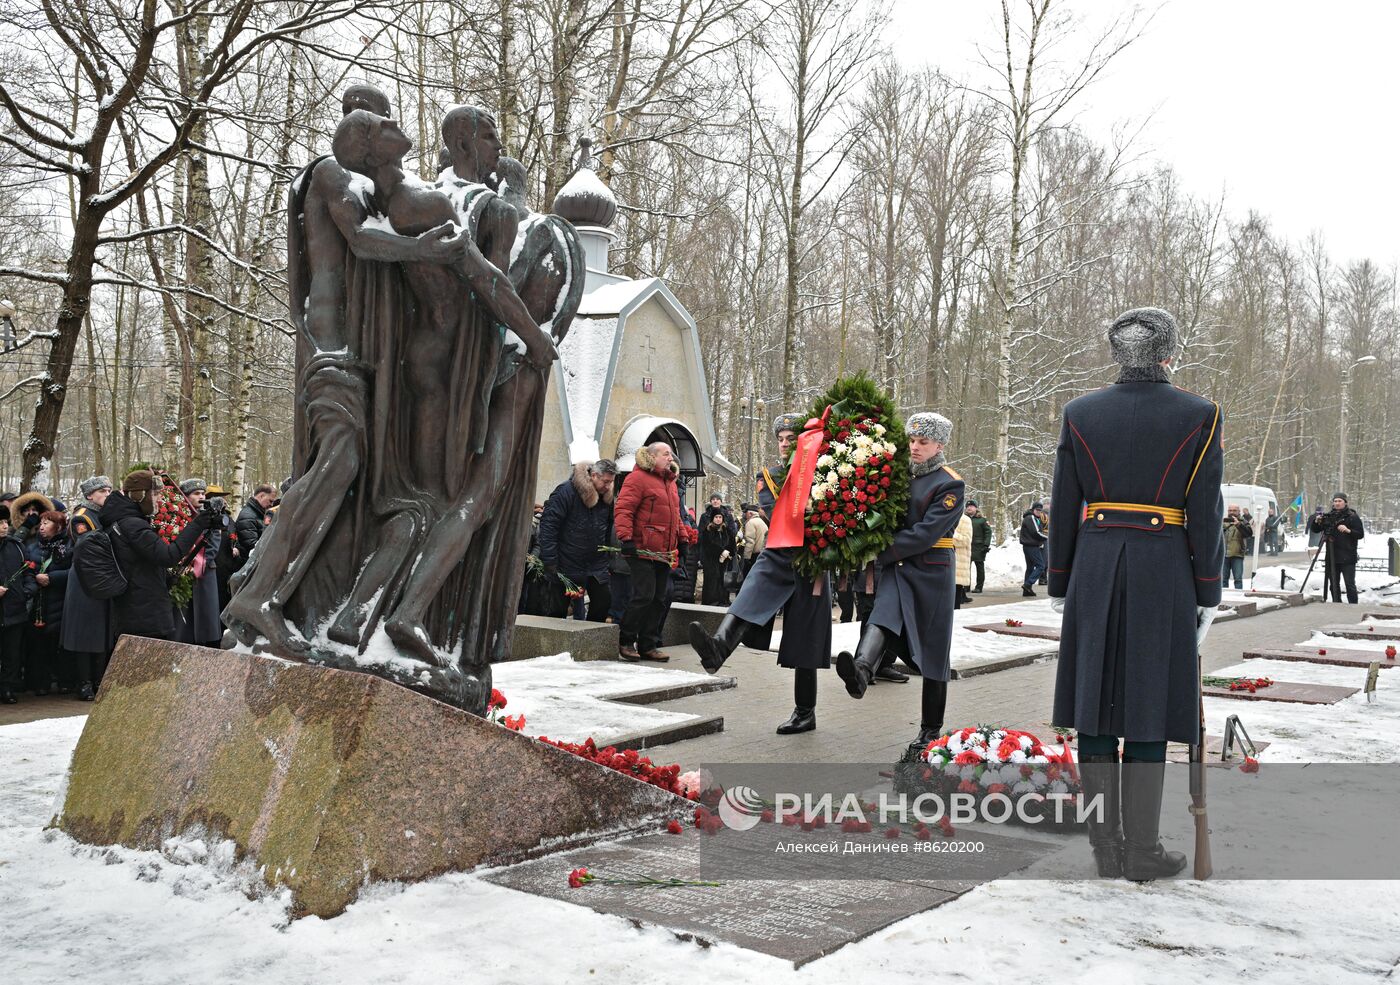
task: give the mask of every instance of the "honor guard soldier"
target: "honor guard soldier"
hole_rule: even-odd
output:
[[[799,548],[769,548],[761,552],[714,635],[707,634],[699,622],[690,623],[689,639],[709,674],[717,672],[741,641],[753,638],[782,611],[784,623],[777,663],[795,671],[793,716],[776,728],[778,734],[792,734],[814,730],[818,670],[829,668],[832,633],[830,578],[822,576],[817,584],[797,573],[792,562]],[[765,518],[770,518],[786,475],[788,455],[806,418],[798,414],[782,414],[775,419],[773,428],[782,464],[762,470],[758,476],[758,504]]]
[[[921,730],[912,744],[923,746],[937,738],[942,728],[950,669],[950,654],[956,593],[956,565],[953,535],[963,515],[965,488],[962,478],[944,462],[944,449],[951,435],[952,422],[938,413],[922,412],[912,415],[905,424],[910,446],[911,471],[910,496],[905,518],[891,545],[876,559],[881,568],[874,606],[854,654],[843,652],[837,658],[837,670],[852,697],[862,698],[888,649],[894,651],[919,670],[923,680]]]
[[[1064,408],[1053,482],[1048,591],[1063,615],[1053,714],[1054,725],[1076,729],[1085,792],[1104,796],[1105,816],[1090,820],[1089,835],[1100,875],[1143,881],[1176,874],[1187,864],[1183,854],[1165,850],[1158,840],[1166,742],[1196,743],[1199,729],[1199,646],[1221,599],[1222,427],[1220,408],[1214,402],[1171,385],[1167,369],[1179,346],[1177,325],[1170,313],[1143,307],[1122,313],[1108,330],[1113,359],[1122,366],[1117,383],[1070,401]],[[1118,740],[1125,739],[1120,770]]]

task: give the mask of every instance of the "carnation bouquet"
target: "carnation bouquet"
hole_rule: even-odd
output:
[[[162,469],[148,463],[138,463],[133,469],[149,469],[154,472],[161,485],[153,492],[155,503],[151,523],[161,540],[169,544],[174,544],[186,525],[194,516],[194,511],[180,492],[173,479]],[[184,608],[192,599],[194,584],[193,555],[169,571],[171,576],[169,594],[172,601],[177,607]]]
[[[854,571],[865,567],[891,544],[907,507],[909,483],[909,457],[902,422],[891,412],[892,398],[863,373],[838,380],[814,405],[812,419],[802,437],[815,445],[810,488],[803,506],[802,547],[795,563],[799,571],[810,578],[828,572]],[[820,427],[819,439],[813,432]]]
[[[1065,738],[1058,751],[1044,744],[1031,732],[986,725],[957,729],[936,739],[921,750],[913,749],[896,771],[896,789],[907,793],[932,792],[945,796],[954,793],[971,794],[979,800],[998,793],[1007,796],[1024,814],[1041,817],[1043,823],[1055,828],[1055,808],[1046,797],[1059,796],[1079,797],[1082,787]],[[1075,813],[1067,800],[1060,829],[1074,828]]]

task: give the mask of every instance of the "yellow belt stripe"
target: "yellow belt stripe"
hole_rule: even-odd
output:
[[[935,548],[943,548],[954,549],[956,545],[952,537],[946,537],[937,541],[933,546]]]
[[[1164,523],[1172,525],[1185,525],[1185,512],[1181,509],[1164,507],[1152,505],[1105,502],[1087,504],[1085,516],[1086,520],[1103,510],[1148,513],[1160,515]]]

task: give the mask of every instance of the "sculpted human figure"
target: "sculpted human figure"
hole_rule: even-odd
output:
[[[289,629],[282,609],[301,584],[331,528],[342,517],[345,499],[364,466],[362,435],[367,408],[368,378],[362,355],[364,341],[358,327],[347,319],[347,253],[366,261],[418,261],[441,264],[461,262],[466,253],[467,239],[445,220],[406,236],[365,223],[370,216],[356,179],[402,157],[405,143],[396,127],[371,131],[342,122],[333,143],[334,156],[322,159],[305,172],[293,193],[309,276],[306,281],[304,307],[293,304],[308,356],[299,373],[308,437],[308,461],[305,470],[283,496],[283,520],[261,540],[255,558],[223,615],[225,622],[240,640],[249,644],[260,636],[287,652],[304,653],[310,644]],[[346,105],[375,102],[376,94],[387,112],[387,99],[371,86],[356,86],[346,92]]]
[[[528,495],[529,484],[519,481],[523,458],[533,474],[548,366],[555,352],[545,327],[557,323],[562,330],[577,307],[583,258],[571,230],[560,229],[557,218],[531,224],[510,279],[506,281],[495,262],[485,274],[468,277],[475,295],[516,337],[500,351],[498,367],[485,392],[466,395],[474,401],[489,395],[484,428],[463,482],[425,535],[420,536],[407,512],[395,520],[401,532],[390,540],[396,549],[382,551],[370,562],[352,600],[331,631],[332,638],[348,642],[361,635],[370,602],[391,569],[401,566],[402,546],[421,545],[403,589],[395,592],[384,631],[400,648],[427,662],[440,657],[424,624],[426,614],[503,497]],[[471,241],[485,257],[507,265],[516,239],[517,206],[493,194],[485,183],[502,160],[494,123],[482,110],[457,106],[445,116],[441,129],[452,167],[440,180],[457,218],[472,231]],[[392,176],[376,189],[389,191],[388,216],[396,229],[407,232],[431,226],[442,214],[442,194],[393,183]],[[432,272],[411,270],[410,276],[435,328],[444,337],[457,327],[459,303],[440,304],[446,293],[431,282]],[[517,282],[534,303],[521,322],[522,301],[516,294]],[[436,401],[427,412],[440,418],[444,406]],[[545,267],[538,262],[546,254],[558,261]],[[423,369],[440,372],[441,358]],[[467,250],[469,264],[476,261],[477,248]],[[430,452],[440,454],[440,441]],[[573,271],[575,285],[565,279]],[[522,168],[516,182],[524,184]]]
[[[490,662],[506,657],[524,559],[548,371],[582,294],[583,253],[572,227],[558,217],[534,215],[523,204],[526,175],[517,162],[503,162],[493,120],[481,110],[457,106],[444,117],[442,131],[451,167],[434,187],[404,175],[402,161],[412,144],[389,114],[388,99],[371,85],[347,88],[331,157],[316,161],[293,183],[288,243],[292,314],[298,329],[294,482],[284,497],[281,518],[249,562],[226,616],[239,640],[265,640],[278,655],[377,673],[481,714],[490,691]],[[365,650],[381,627],[404,663]],[[492,190],[503,182],[508,198]]]

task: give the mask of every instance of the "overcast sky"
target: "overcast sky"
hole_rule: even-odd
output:
[[[1345,0],[1329,4],[1296,0],[1171,0],[1159,7],[1144,36],[1123,54],[1078,103],[1080,123],[1089,134],[1105,140],[1115,124],[1151,118],[1142,136],[1152,156],[1173,166],[1193,194],[1214,198],[1225,192],[1227,214],[1238,219],[1252,208],[1269,217],[1274,229],[1296,241],[1319,229],[1336,261],[1370,257],[1386,267],[1400,258],[1400,79],[1394,48],[1400,35],[1400,4],[1381,0]],[[986,79],[986,70],[977,63],[976,44],[998,44],[1000,13],[996,0],[895,0],[892,36],[898,58],[907,65],[933,64],[954,77]],[[1091,24],[1117,2],[1078,2]]]

